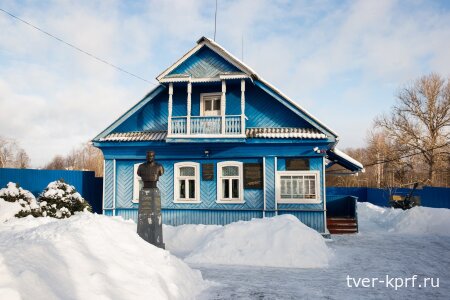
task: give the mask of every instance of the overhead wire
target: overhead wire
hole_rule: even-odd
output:
[[[77,46],[62,39],[47,31],[42,29],[35,25],[27,21],[0,7],[0,11],[19,21],[36,30],[76,50],[88,56],[117,70],[140,80],[151,84],[156,86],[159,85],[146,79],[122,68],[112,63],[93,54],[84,50]]]

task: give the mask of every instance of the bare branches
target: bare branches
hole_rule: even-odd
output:
[[[436,164],[440,163],[444,155],[443,150],[435,149],[437,145],[448,143],[450,136],[450,79],[446,80],[434,72],[418,79],[408,86],[401,89],[397,95],[397,104],[392,107],[390,115],[383,115],[375,120],[376,127],[383,130],[387,133],[388,137],[401,147],[403,151],[421,151],[424,159],[428,166],[428,180],[433,184]]]
[[[86,170],[95,171],[96,176],[102,176],[103,172],[103,156],[100,150],[94,147],[88,143],[86,143],[77,148],[74,148],[70,153],[64,157],[60,155],[56,155],[43,169],[55,169],[78,170]]]
[[[27,168],[30,164],[30,160],[27,154],[24,149],[22,149],[14,139],[5,138],[0,136],[0,168]]]

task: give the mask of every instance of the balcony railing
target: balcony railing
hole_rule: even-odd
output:
[[[179,117],[172,117],[170,121],[171,122],[170,135],[178,136],[183,135],[195,136],[197,135],[201,136],[210,135],[239,135],[243,134],[242,124],[240,115],[230,115],[228,116],[191,116],[189,127],[187,122],[188,118],[187,116]],[[224,124],[224,131],[222,128]]]

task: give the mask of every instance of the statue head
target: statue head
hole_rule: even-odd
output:
[[[153,151],[148,151],[146,156],[147,162],[152,163],[155,159],[155,152]]]

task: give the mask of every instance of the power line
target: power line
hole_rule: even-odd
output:
[[[449,145],[449,143],[446,143],[435,147],[423,150],[422,151],[406,155],[391,159],[381,161],[377,161],[369,164],[364,165],[365,168],[377,165],[400,160],[401,159],[410,157],[424,153],[430,151],[437,149],[442,148]],[[337,169],[333,170],[327,171],[327,173],[333,173],[342,171],[346,171],[348,169]]]
[[[151,82],[140,76],[132,73],[103,59],[80,48],[48,32],[17,16],[7,11],[0,7],[0,11],[1,11],[10,16],[18,20],[36,30],[62,43],[84,54],[89,56],[94,59],[109,66],[114,68],[119,71],[127,74],[143,81],[157,86],[158,84]]]

